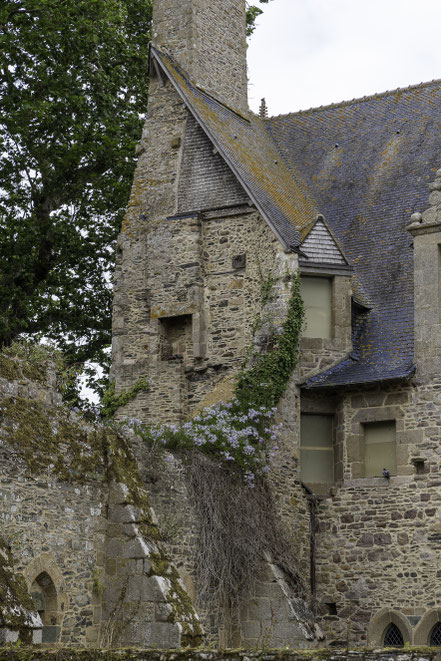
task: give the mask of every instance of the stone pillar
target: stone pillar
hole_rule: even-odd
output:
[[[247,110],[246,36],[246,21],[245,0],[158,0],[154,0],[153,27],[153,44],[173,57],[194,83],[230,107],[243,111]]]
[[[415,359],[417,371],[416,376],[421,383],[425,383],[441,373],[441,218],[441,169],[436,172],[436,180],[430,186],[429,208],[422,213],[414,213],[411,218],[412,223],[407,228],[414,238],[414,294],[415,316],[414,326],[415,330]]]

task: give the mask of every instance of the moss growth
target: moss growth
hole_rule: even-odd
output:
[[[41,383],[45,383],[49,364],[59,364],[62,359],[61,353],[51,347],[39,344],[34,344],[26,342],[14,342],[11,346],[3,348],[0,358],[0,377],[5,378],[11,381],[14,380],[25,379]]]
[[[183,644],[192,647],[199,645],[202,641],[202,629],[190,599],[180,582],[179,574],[157,543],[161,538],[161,534],[157,525],[152,520],[148,495],[144,487],[135,458],[126,440],[114,432],[107,436],[108,479],[123,483],[127,486],[128,490],[127,502],[140,510],[140,520],[137,525],[143,537],[148,541],[152,542],[156,550],[150,557],[152,567],[150,575],[160,576],[169,580],[171,586],[166,598],[172,609],[169,620],[171,622],[179,622],[183,630],[181,639]]]
[[[116,427],[109,424],[89,424],[64,407],[50,407],[39,401],[21,397],[4,397],[0,402],[0,425],[3,439],[13,448],[14,452],[26,465],[28,474],[33,476],[52,474],[53,478],[79,484],[90,482],[124,483],[128,490],[127,502],[140,510],[140,532],[156,551],[152,556],[153,574],[167,577],[171,586],[167,597],[172,609],[171,621],[180,623],[183,628],[185,644],[198,645],[201,641],[201,628],[190,599],[179,582],[179,575],[157,544],[161,538],[160,530],[152,519],[149,499],[128,440],[119,431]],[[32,603],[24,585],[6,566],[11,566],[10,552],[0,547],[0,607],[2,596],[11,604],[15,604],[15,594],[24,607],[32,609]],[[22,364],[0,355],[0,368],[9,380],[13,380],[24,373]],[[17,628],[22,627],[25,610],[16,621]],[[94,583],[95,593],[101,590],[98,578]]]
[[[365,660],[399,658],[406,657],[407,659],[417,661],[420,654],[429,659],[434,659],[439,653],[439,648],[411,648],[407,649],[395,649],[391,651],[375,650],[375,655],[372,649],[364,648],[353,649],[349,654],[347,650],[323,649],[300,650],[286,649],[257,649],[252,650],[240,649],[217,650],[198,648],[200,649],[144,650],[128,649],[110,650],[61,648],[57,649],[14,648],[0,648],[0,661],[223,661],[227,660],[232,661],[277,661],[281,659],[288,661],[331,661],[337,658],[343,661],[347,658]]]
[[[85,425],[75,422],[70,413],[64,408],[47,408],[39,401],[19,397],[15,398],[5,398],[0,402],[1,422],[7,442],[13,447],[16,453],[26,463],[29,474],[37,474],[50,469],[61,480],[83,482],[89,479],[96,479],[99,474],[103,472],[103,447],[107,430],[88,430]]]
[[[32,599],[28,591],[23,577],[14,572],[12,553],[8,545],[0,535],[0,621],[6,624],[9,628],[22,630],[28,628],[31,623],[31,614],[36,615]]]
[[[288,304],[287,315],[280,335],[275,338],[273,348],[265,353],[256,355],[254,364],[240,374],[235,394],[243,409],[257,408],[261,406],[268,408],[276,407],[285,391],[297,362],[301,329],[303,324],[304,312],[303,303],[300,292],[300,278],[297,273],[292,279],[291,294]],[[267,299],[270,295],[265,289],[263,293]],[[270,292],[273,285],[271,280],[268,286]]]

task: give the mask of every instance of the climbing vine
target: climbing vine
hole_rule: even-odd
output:
[[[270,409],[277,406],[285,391],[298,359],[299,342],[304,316],[304,309],[300,291],[300,278],[298,273],[292,277],[291,294],[288,304],[287,315],[280,334],[274,340],[274,347],[269,351],[257,356],[253,365],[240,373],[235,395],[243,410],[255,407],[263,407]],[[265,300],[269,300],[268,286],[262,289]]]
[[[150,389],[145,377],[141,377],[137,381],[131,388],[123,391],[118,395],[116,395],[115,382],[110,382],[109,386],[103,396],[101,402],[102,406],[101,411],[101,417],[106,418],[113,418],[117,410],[131,401],[134,400],[139,392],[145,392]]]

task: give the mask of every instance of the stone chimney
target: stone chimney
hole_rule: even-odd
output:
[[[189,77],[192,82],[231,108],[243,111],[247,111],[246,24],[246,0],[153,0],[153,45],[171,55]]]

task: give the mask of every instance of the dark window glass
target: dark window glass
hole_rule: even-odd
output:
[[[395,624],[391,623],[387,628],[384,635],[384,647],[404,647],[404,641],[403,636],[399,628]]]
[[[441,646],[441,622],[437,622],[433,628],[430,635],[430,646]]]

